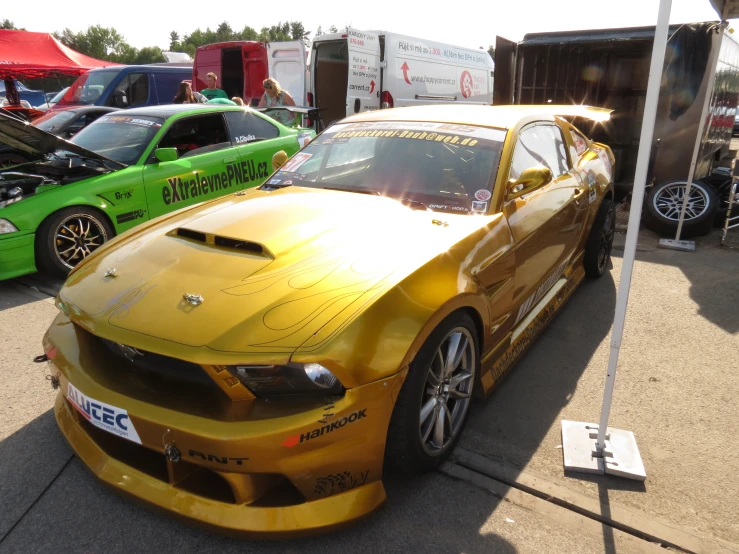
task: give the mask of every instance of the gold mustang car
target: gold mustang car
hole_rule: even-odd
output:
[[[410,472],[436,467],[451,451],[462,432],[473,397],[486,397],[585,276],[600,277],[608,268],[614,231],[613,156],[608,146],[594,143],[561,116],[604,117],[604,110],[567,107],[432,106],[362,113],[335,124],[291,158],[263,185],[162,216],[110,241],[74,269],[56,300],[61,311],[44,338],[44,350],[60,392],[54,409],[58,425],[77,455],[101,481],[114,489],[191,522],[232,534],[271,539],[336,529],[369,514],[386,500],[381,475],[391,467]]]

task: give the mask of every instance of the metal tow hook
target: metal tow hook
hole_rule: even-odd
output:
[[[166,433],[162,437],[162,442],[164,446],[164,454],[166,459],[172,463],[176,463],[180,461],[181,457],[181,454],[179,450],[175,445],[175,441],[170,442],[172,443],[167,443],[165,439],[168,434],[171,433],[171,429],[167,429]]]
[[[59,389],[60,383],[60,374],[58,371],[56,375],[47,374],[45,377],[46,380],[50,381],[53,391]],[[44,352],[44,354],[34,357],[33,360],[34,363],[42,363],[50,361],[48,357]]]

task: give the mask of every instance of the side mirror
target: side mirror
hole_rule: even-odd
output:
[[[272,163],[273,171],[277,171],[279,169],[287,162],[288,158],[287,154],[284,150],[280,150],[273,155],[272,159]]]
[[[506,199],[511,200],[522,196],[542,187],[552,181],[553,176],[551,170],[546,167],[533,167],[523,171],[518,180],[513,180],[509,181]]]
[[[176,161],[178,158],[178,152],[176,148],[157,148],[154,152],[155,157],[159,162],[163,162]]]
[[[124,91],[118,90],[113,93],[115,105],[120,108],[124,108],[128,106],[128,102],[127,97]]]

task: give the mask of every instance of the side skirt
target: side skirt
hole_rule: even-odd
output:
[[[566,276],[558,280],[549,291],[520,323],[494,348],[481,360],[481,379],[483,396],[488,396],[501,381],[508,372],[523,355],[535,339],[554,317],[583,280],[585,273],[579,256]]]

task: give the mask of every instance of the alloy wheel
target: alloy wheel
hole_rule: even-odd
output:
[[[63,265],[71,269],[107,241],[107,234],[103,225],[91,215],[85,214],[78,214],[67,218],[57,227],[54,237],[55,253]]]
[[[661,188],[653,197],[653,206],[656,212],[669,220],[678,221],[679,219],[686,190],[686,183],[671,183]],[[686,209],[685,220],[695,219],[704,214],[708,207],[710,200],[707,192],[698,183],[692,183]]]
[[[441,455],[460,433],[465,416],[471,402],[471,395],[476,369],[476,347],[470,332],[464,327],[456,327],[448,333],[437,349],[428,369],[422,397],[419,420],[419,434],[424,451],[429,455],[435,457]]]

